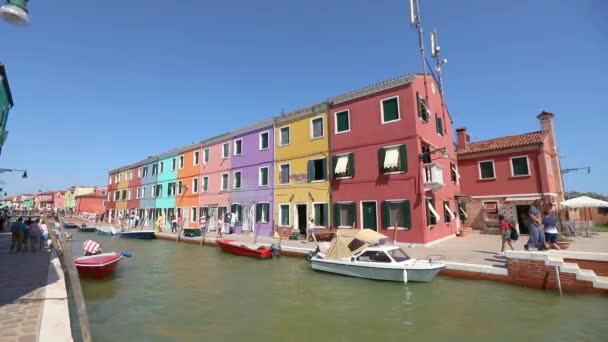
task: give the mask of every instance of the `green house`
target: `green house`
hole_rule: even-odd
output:
[[[13,100],[8,81],[4,65],[0,63],[0,154],[8,135],[8,131],[6,129],[9,115],[9,111],[13,106]]]

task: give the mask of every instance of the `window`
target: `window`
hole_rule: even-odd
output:
[[[269,221],[269,203],[257,203],[256,206],[256,223],[268,223]]]
[[[133,180],[134,176],[134,171],[132,170],[130,170],[129,175],[129,180]]]
[[[491,161],[483,161],[479,162],[479,165],[480,179],[494,179],[495,177],[494,160],[489,160]]]
[[[152,164],[152,175],[157,175],[158,173],[158,164],[154,164],[153,166]]]
[[[423,122],[428,122],[429,111],[427,106],[426,101],[419,93],[416,93],[417,99],[418,111],[418,115]]]
[[[439,135],[443,136],[444,134],[443,121],[441,117],[437,114],[435,116],[436,126],[436,130]]]
[[[269,148],[269,132],[261,132],[259,136],[259,148],[260,150],[264,150]]]
[[[141,188],[137,188],[136,191],[136,199],[140,199],[141,197],[140,198],[141,194]]]
[[[107,184],[111,185],[112,183],[112,176],[110,176],[109,179],[109,183]]]
[[[241,155],[242,153],[242,139],[236,139],[234,143],[234,155]]]
[[[399,146],[385,147],[379,149],[379,166],[381,173],[392,172],[407,172],[407,150],[406,145],[397,145]]]
[[[286,227],[290,225],[290,216],[289,218],[290,213],[290,209],[289,204],[281,204],[280,207],[280,213],[279,211],[280,216],[279,221],[281,226]]]
[[[148,176],[148,166],[144,167],[143,168],[142,173],[142,177],[144,177],[144,178]]]
[[[461,201],[458,201],[457,205],[458,205],[459,216],[460,220],[465,221],[468,217],[467,211],[466,208],[466,203]]]
[[[308,161],[308,182],[321,181],[326,179],[327,169],[327,158],[311,160]]]
[[[202,192],[207,192],[208,190],[208,178],[206,175],[204,178],[203,176],[202,183]]]
[[[183,169],[184,167],[184,157],[185,156],[181,155],[179,157],[179,169]]]
[[[204,159],[203,161],[206,165],[209,162],[210,158],[210,152],[209,148],[208,148],[203,151],[203,155]]]
[[[127,190],[122,190],[122,199],[123,201],[127,199]]]
[[[457,170],[456,165],[457,164],[451,163],[450,162],[450,167],[451,181],[456,184],[457,182],[458,184],[458,180],[460,177]]]
[[[176,168],[176,158],[172,158],[171,163],[171,171],[174,171]]]
[[[172,182],[168,183],[168,196],[174,196],[175,194],[175,182]]]
[[[446,200],[444,200],[443,203],[444,214],[445,220],[446,223],[450,223],[455,217],[454,213],[453,212],[450,207],[450,202]]]
[[[400,120],[399,106],[399,102],[398,97],[391,97],[393,98],[386,99],[381,101],[382,123],[387,123],[396,121]]]
[[[199,165],[200,159],[199,161],[200,157],[200,151],[194,151],[193,154],[193,165]]]
[[[280,127],[280,138],[279,145],[282,146],[289,145],[290,143],[290,126]]]
[[[192,207],[191,210],[191,222],[193,223],[197,222],[197,215],[198,211],[196,207]]]
[[[231,213],[236,216],[235,218],[236,222],[241,222],[242,214],[242,205],[240,204],[232,204],[231,207]]]
[[[141,198],[145,198],[146,194],[146,187],[142,187],[141,190]]]
[[[370,262],[387,263],[391,263],[392,261],[387,254],[383,251],[368,251],[364,253],[357,257],[357,261]]]
[[[527,155],[522,157],[515,157],[511,158],[511,165],[512,175],[513,177],[524,176],[530,176],[528,159]]]
[[[224,143],[222,146],[222,158],[225,159],[229,157],[229,143]]]
[[[241,171],[235,171],[233,174],[233,189],[240,189],[241,187]]]
[[[228,175],[229,174],[225,173],[221,175],[221,190],[223,191],[228,190]]]
[[[346,155],[334,156],[332,159],[332,163],[334,167],[334,171],[333,173],[334,177],[339,178],[354,177],[355,174],[354,153],[344,154]]]
[[[162,184],[159,184],[154,186],[154,197],[161,197],[162,195]]]
[[[427,197],[426,202],[426,203],[427,225],[432,226],[437,224],[440,220],[441,219],[438,213],[435,208],[435,200],[433,199],[428,199]]]
[[[350,130],[350,125],[349,110],[343,110],[345,111],[337,112],[335,114],[335,123],[336,131],[335,129],[336,134],[339,133],[349,132]]]
[[[498,209],[499,211],[498,202],[496,201],[484,201],[483,204],[483,208],[484,220],[497,220],[498,218]]]
[[[400,248],[396,249],[394,249],[387,252],[392,258],[393,260],[397,262],[401,262],[406,261],[410,259],[408,255]]]
[[[119,183],[121,180],[121,175],[119,172],[116,176],[116,183]]]
[[[334,227],[351,227],[356,221],[356,206],[354,202],[350,203],[334,203]]]
[[[120,200],[120,191],[116,191],[115,193],[114,200],[116,201]]]
[[[316,203],[313,205],[314,215],[314,225],[316,226],[327,227],[328,223],[328,205],[325,203]]]
[[[138,172],[137,174],[138,178],[142,178],[142,168],[140,167],[138,168]]]
[[[282,184],[289,184],[290,178],[290,165],[288,164],[283,164],[279,166],[279,183]]]
[[[160,165],[160,173],[163,173],[164,171],[164,162],[161,162]]]
[[[269,177],[268,173],[269,169],[268,167],[263,167],[259,168],[259,186],[268,186]]]
[[[411,208],[409,200],[397,200],[395,201],[385,201],[381,203],[383,227],[386,229],[395,228],[395,223],[398,228],[411,229]]]
[[[181,195],[183,191],[183,183],[180,179],[177,184],[178,184],[177,189],[178,187],[178,194],[180,194]]]
[[[207,207],[200,207],[199,210],[199,217],[203,217],[207,218],[209,215],[209,208]]]
[[[198,178],[193,178],[192,181],[192,192],[194,193],[198,193]]]
[[[311,119],[310,127],[311,133],[311,139],[315,139],[322,138],[324,135],[324,122],[323,117],[319,117]]]
[[[551,158],[548,154],[546,157],[546,163],[547,173],[548,175],[552,175],[553,173],[552,169],[553,171],[552,165]]]

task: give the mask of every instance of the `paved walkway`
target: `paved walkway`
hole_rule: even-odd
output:
[[[11,238],[10,233],[0,233],[0,341],[37,341],[45,294],[49,264],[49,252],[27,252],[9,253]]]

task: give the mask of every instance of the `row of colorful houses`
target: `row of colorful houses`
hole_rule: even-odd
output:
[[[410,74],[341,95],[275,117],[109,171],[106,219],[110,222],[135,212],[150,227],[162,215],[164,227],[169,227],[171,217],[183,217],[186,226],[197,227],[200,216],[210,216],[209,228],[215,231],[218,220],[229,211],[236,215],[236,233],[255,232],[263,236],[271,236],[278,227],[287,227],[305,233],[307,226],[341,228],[370,228],[402,242],[427,243],[454,236],[462,225],[490,231],[496,228],[499,213],[525,226],[527,209],[535,198],[559,204],[565,197],[553,124],[553,114],[544,112],[539,115],[542,130],[523,134],[475,142],[471,142],[465,127],[456,129],[458,140],[454,142],[452,120],[434,79],[416,74]]]
[[[361,227],[370,228],[394,237],[399,241],[425,243],[453,235],[458,230],[459,187],[456,166],[457,162],[452,136],[451,120],[433,77],[411,74],[360,89],[287,113],[131,164],[109,171],[106,219],[113,223],[119,217],[135,213],[151,226],[161,214],[167,227],[170,223],[168,218],[182,216],[189,227],[197,227],[201,215],[210,216],[210,230],[216,229],[217,220],[230,210],[237,218],[236,232],[255,232],[263,236],[272,236],[275,227],[289,227],[304,233],[307,226],[326,227]]]
[[[65,210],[70,211],[97,214],[101,214],[105,212],[106,188],[75,186],[65,190],[49,191],[40,191],[36,194],[24,194],[16,195],[0,199],[0,207],[18,210],[27,210],[52,211]]]

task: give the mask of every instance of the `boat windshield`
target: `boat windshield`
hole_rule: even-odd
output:
[[[388,254],[392,257],[395,262],[401,262],[409,260],[410,258],[404,251],[399,248],[398,248],[388,251]]]

